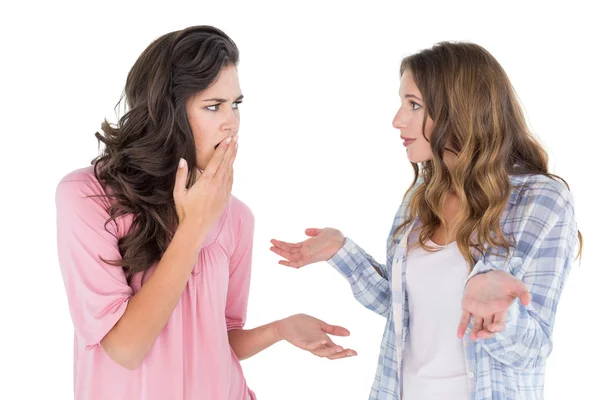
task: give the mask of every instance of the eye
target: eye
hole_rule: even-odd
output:
[[[218,111],[218,109],[220,105],[221,104],[216,104],[214,105],[210,105],[206,107],[207,110],[212,111]]]
[[[413,110],[417,110],[421,108],[421,107],[422,106],[417,103],[413,101],[410,101]]]
[[[243,103],[241,102],[243,101],[236,101],[232,103],[232,107],[233,109],[237,109],[239,108],[239,104]]]

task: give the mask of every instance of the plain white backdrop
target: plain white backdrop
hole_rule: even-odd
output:
[[[253,269],[247,329],[302,311],[351,330],[351,336],[336,341],[359,352],[357,357],[335,361],[318,358],[282,342],[242,363],[248,383],[260,400],[299,399],[367,399],[375,370],[385,320],[356,303],[345,280],[324,262],[296,270],[277,265],[278,257],[269,251],[271,238],[299,242],[306,227],[335,226],[383,263],[386,237],[399,202],[413,175],[392,120],[398,106],[399,67],[402,57],[444,40],[470,40],[487,48],[503,65],[517,91],[531,128],[551,154],[551,171],[567,179],[575,198],[577,219],[585,240],[583,261],[574,265],[560,301],[554,332],[554,349],[547,364],[546,399],[589,398],[596,390],[600,352],[598,344],[599,271],[597,193],[599,78],[597,12],[575,0],[559,7],[544,3],[498,2],[370,2],[361,5],[347,2],[178,2],[104,1],[89,5],[78,2],[35,2],[1,6],[2,61],[0,67],[2,126],[1,180],[3,205],[0,354],[0,399],[72,398],[72,327],[56,253],[54,191],[60,178],[71,170],[88,165],[99,149],[94,135],[104,117],[112,121],[129,70],[142,50],[161,34],[191,25],[210,24],[224,30],[237,44],[241,53],[239,72],[244,99],[233,193],[251,207],[256,218]]]

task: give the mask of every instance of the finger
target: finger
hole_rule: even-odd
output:
[[[294,244],[276,240],[272,238],[271,243],[274,245],[278,247],[286,250],[290,252],[299,252],[302,244],[300,243]]]
[[[230,146],[229,145],[232,139],[233,138],[229,137],[220,142],[208,163],[202,175],[206,175],[212,178],[215,174],[225,155],[226,151]]]
[[[198,168],[196,168],[194,182],[194,184],[201,178],[204,171]]]
[[[280,260],[278,263],[278,264],[298,269],[306,265],[306,264],[303,263],[299,261],[295,261],[291,262],[290,261]]]
[[[279,248],[272,246],[274,247],[270,247],[270,250],[280,256],[292,261],[297,261],[301,258],[299,253],[291,253],[287,251],[279,249]]]
[[[518,298],[521,304],[525,306],[529,304],[531,297],[526,285],[521,281],[515,278],[510,293],[513,297]]]
[[[280,242],[275,241],[271,241],[271,242],[274,246],[275,247],[283,251],[287,252],[291,254],[299,254],[301,250],[299,249],[301,248],[295,248],[287,246],[282,245]]]
[[[520,303],[524,306],[528,306],[531,301],[532,297],[530,292],[525,288],[526,291],[524,292],[520,292],[522,293],[518,295]]]
[[[328,357],[328,359],[333,360],[351,357],[357,355],[356,351],[349,349],[344,349],[344,350],[333,355]]]
[[[324,229],[313,228],[309,228],[305,230],[305,234],[308,236],[312,237],[316,236],[322,232],[323,230]]]
[[[480,330],[477,335],[477,339],[489,339],[493,337],[494,333],[487,330]]]
[[[501,332],[505,330],[506,326],[507,311],[504,312],[495,314],[493,323],[489,326],[488,325],[488,330],[491,332]]]
[[[337,336],[348,336],[351,334],[350,333],[347,329],[340,326],[332,325],[326,324],[328,323],[323,322],[321,326],[321,328],[325,333]]]
[[[459,324],[458,328],[457,333],[458,338],[463,338],[464,335],[468,327],[471,318],[471,314],[467,311],[463,310]]]
[[[173,193],[175,197],[179,197],[186,193],[186,184],[188,172],[188,168],[186,160],[182,158],[180,158],[177,169],[176,173],[174,189]]]
[[[231,193],[233,185],[234,179],[234,169],[232,165],[229,172],[228,181],[227,180],[228,185],[228,192]],[[237,143],[236,144],[237,146]]]
[[[304,349],[309,351],[312,352],[322,347],[327,345],[328,343],[332,343],[329,338],[324,339],[309,341],[305,341]]]
[[[225,152],[224,158],[217,168],[217,170],[215,174],[215,178],[220,179],[224,181],[228,180],[232,171],[234,161],[237,154],[237,134],[232,140]]]
[[[491,315],[491,316],[483,318],[483,324],[482,328],[483,330],[487,330],[489,326],[493,323],[494,317],[494,315]]]
[[[323,346],[318,348],[311,352],[314,354],[320,357],[329,357],[334,355],[340,352],[343,352],[344,348],[338,345],[335,345],[331,346]]]
[[[474,317],[473,322],[473,328],[472,328],[470,336],[473,341],[477,338],[477,334],[482,330],[483,320],[483,318],[479,317]]]

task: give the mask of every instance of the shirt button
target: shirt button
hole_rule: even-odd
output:
[[[469,379],[473,379],[475,375],[471,370],[468,374]]]
[[[356,254],[357,252],[357,250],[354,246],[351,250],[352,255],[353,254]]]

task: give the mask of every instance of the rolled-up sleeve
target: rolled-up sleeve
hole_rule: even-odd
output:
[[[251,277],[252,256],[255,221],[253,214],[249,208],[240,201],[234,198],[232,210],[239,218],[236,224],[234,237],[236,238],[235,249],[231,258],[229,267],[230,269],[229,282],[225,315],[226,317],[227,330],[240,329],[244,327],[246,320],[248,302]]]
[[[101,257],[107,260],[121,259],[118,249],[118,242],[113,224],[106,225],[113,232],[106,231],[105,226],[108,216],[101,199],[87,196],[99,194],[93,183],[84,180],[62,181],[58,184],[55,195],[57,226],[57,246],[59,262],[75,333],[78,340],[88,350],[99,344],[102,339],[112,328],[122,316],[133,293],[131,288],[127,283],[125,274],[121,267],[110,265],[102,261]]]
[[[530,304],[524,307],[517,299],[509,309],[505,330],[482,342],[482,348],[494,358],[516,370],[536,367],[545,362],[552,349],[552,332],[559,299],[575,255],[575,249],[578,242],[572,197],[566,190],[562,191],[553,190],[553,186],[536,191],[535,196],[522,205],[513,217],[522,219],[516,224],[519,228],[515,234],[516,244],[514,253],[507,262],[500,256],[489,256],[475,265],[469,279],[479,274],[494,270],[502,270],[510,273],[524,282],[532,296]]]
[[[394,236],[397,228],[409,218],[409,205],[411,197],[418,186],[424,182],[420,176],[415,185],[408,192],[398,208],[388,235],[386,249],[386,264],[380,264],[350,238],[346,237],[344,244],[327,262],[343,275],[350,284],[354,297],[365,307],[387,318],[390,311],[392,299],[390,281],[394,253],[398,242]]]

